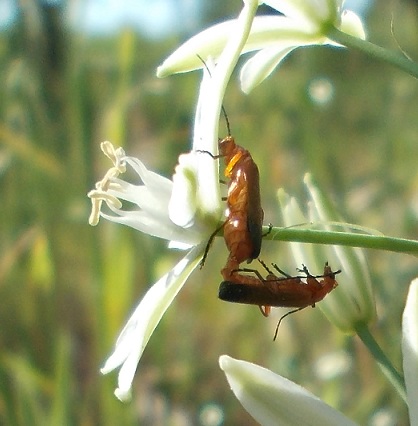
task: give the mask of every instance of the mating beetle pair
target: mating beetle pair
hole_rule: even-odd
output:
[[[221,272],[224,280],[221,284],[219,290],[219,299],[230,302],[258,305],[263,315],[268,316],[272,306],[279,307],[293,307],[298,309],[289,312],[280,319],[274,337],[275,341],[281,320],[286,316],[309,306],[313,307],[338,285],[334,276],[342,271],[333,271],[327,262],[322,275],[312,276],[305,265],[300,271],[304,276],[291,276],[283,272],[277,265],[273,264],[274,269],[283,276],[279,278],[268,268],[264,262],[260,261],[267,273],[265,278],[257,270],[249,269],[240,269],[240,264],[245,261],[249,262],[258,258],[261,249],[262,233],[262,226],[264,214],[261,204],[258,168],[248,150],[236,144],[232,135],[219,141],[219,155],[215,156],[205,151],[215,159],[223,157],[225,161],[225,175],[229,180],[226,200],[227,204],[227,218],[220,228],[211,235],[201,263],[202,268],[213,238],[222,227],[229,254],[226,265]]]

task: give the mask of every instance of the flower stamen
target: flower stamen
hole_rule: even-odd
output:
[[[124,150],[120,147],[116,149],[111,142],[105,140],[100,146],[103,153],[112,161],[113,165],[106,173],[102,180],[98,181],[95,186],[96,189],[91,191],[87,194],[92,203],[92,210],[89,219],[89,224],[93,226],[97,225],[99,221],[102,203],[105,201],[107,205],[118,209],[122,207],[122,204],[118,198],[108,193],[108,190],[113,187],[111,180],[118,177],[118,176],[126,171],[126,167],[125,154]]]

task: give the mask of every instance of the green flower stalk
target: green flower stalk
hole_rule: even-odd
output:
[[[325,262],[329,263],[333,270],[342,269],[342,273],[337,276],[339,286],[324,299],[318,305],[330,321],[344,332],[354,334],[359,327],[369,324],[375,317],[375,307],[370,276],[364,255],[361,249],[344,246],[326,246],[292,242],[290,245],[296,268],[303,264],[307,265],[310,270],[322,271]],[[309,206],[309,218],[303,214],[295,199],[288,196],[283,190],[279,190],[278,196],[284,221],[284,225],[288,227],[311,223],[323,229],[325,233],[334,227],[330,224],[341,220],[330,202],[314,183],[311,177],[308,173],[305,177],[305,183],[312,201]]]

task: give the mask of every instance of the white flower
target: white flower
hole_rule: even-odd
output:
[[[107,141],[101,144],[101,148],[105,155],[112,160],[113,165],[102,180],[96,183],[96,189],[89,192],[88,196],[92,199],[92,213],[89,220],[90,225],[96,225],[101,217],[111,221],[126,225],[145,233],[171,241],[186,244],[190,247],[202,241],[202,234],[201,230],[204,226],[203,222],[194,227],[186,229],[177,225],[170,220],[168,208],[173,189],[173,182],[147,169],[140,160],[126,155],[122,148],[115,149],[111,143]],[[136,185],[122,180],[119,176],[126,171],[127,166],[131,167],[143,184]],[[128,210],[124,209],[121,200],[136,208]],[[110,213],[106,213],[101,210],[104,201],[110,209]],[[208,229],[213,228],[213,223],[209,224]]]
[[[352,426],[356,424],[340,413],[325,403],[302,387],[262,367],[245,361],[234,359],[224,354],[219,360],[221,368],[225,373],[232,390],[242,405],[259,424],[265,426],[317,425],[326,426],[342,425]]]
[[[118,338],[114,351],[101,370],[105,374],[120,367],[116,396],[121,400],[129,399],[133,379],[138,363],[152,333],[166,310],[193,270],[199,264],[209,237],[222,218],[223,210],[219,186],[218,165],[211,156],[197,151],[208,151],[217,155],[218,145],[218,120],[226,87],[248,35],[257,7],[257,0],[245,0],[242,12],[235,22],[234,30],[216,64],[209,72],[205,70],[200,89],[196,112],[192,152],[179,156],[179,163],[172,181],[148,170],[140,160],[126,155],[122,148],[115,149],[110,142],[102,143],[101,148],[113,164],[105,176],[88,195],[92,201],[92,213],[89,220],[90,224],[96,225],[101,217],[170,241],[170,247],[191,248],[187,255],[167,274],[151,287],[137,307]],[[129,183],[119,178],[130,166],[143,183],[139,184]],[[102,211],[103,203],[109,208],[108,213]]]
[[[325,262],[329,262],[333,270],[341,269],[343,271],[336,278],[340,285],[324,299],[318,305],[330,321],[344,332],[349,333],[355,333],[357,328],[371,322],[375,317],[376,313],[370,275],[364,254],[361,249],[352,247],[311,244],[292,242],[290,246],[295,263],[295,267],[300,267],[301,263],[309,265],[309,270],[322,271]],[[309,205],[309,218],[305,217],[295,199],[288,196],[283,190],[279,190],[278,195],[284,221],[284,226],[291,226],[310,223],[324,230],[333,230],[333,226],[340,224],[341,219],[330,202],[314,183],[311,176],[306,174],[304,181],[312,201]],[[341,225],[336,230],[344,231]]]
[[[247,93],[269,76],[272,72],[289,53],[297,47],[313,45],[338,45],[327,37],[327,33],[330,28],[336,28],[358,38],[365,39],[365,33],[361,20],[355,13],[343,9],[343,0],[271,0],[263,2],[286,16],[261,16],[254,19],[248,39],[241,53],[259,51],[245,63],[241,71],[241,86],[243,91]],[[232,31],[234,19],[211,27],[191,38],[170,55],[158,69],[157,76],[163,77],[173,73],[189,71],[203,67],[199,57],[206,59],[212,57],[216,62]]]
[[[139,360],[146,345],[155,328],[166,310],[202,257],[208,236],[217,225],[217,220],[210,214],[205,216],[201,210],[199,215],[195,214],[184,227],[174,223],[170,218],[170,210],[175,211],[178,207],[175,198],[182,200],[184,205],[188,205],[188,211],[194,207],[185,200],[190,194],[187,176],[191,182],[196,182],[196,175],[192,173],[185,174],[184,165],[190,158],[195,159],[196,153],[182,155],[174,177],[174,182],[146,169],[142,162],[135,158],[127,156],[121,148],[115,149],[110,142],[102,142],[101,149],[112,160],[113,165],[102,180],[96,184],[96,188],[88,194],[92,201],[92,213],[89,220],[92,225],[96,225],[101,217],[117,223],[123,224],[151,235],[169,240],[171,246],[178,248],[193,248],[173,269],[154,284],[146,294],[137,307],[118,338],[113,354],[109,358],[101,371],[105,374],[119,367],[118,387],[114,394],[121,400],[129,399],[132,382]],[[135,185],[122,180],[119,176],[126,171],[127,166],[131,167],[144,184]],[[122,202],[128,202],[133,209],[124,211]],[[110,213],[106,213],[101,210],[103,202],[109,207]]]

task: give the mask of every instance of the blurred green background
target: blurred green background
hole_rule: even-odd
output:
[[[179,154],[189,150],[200,73],[180,75],[161,80],[155,77],[156,66],[181,42],[197,30],[239,13],[241,1],[202,4],[198,28],[172,32],[163,38],[149,38],[130,25],[109,33],[96,34],[70,26],[65,2],[17,1],[15,20],[0,32],[0,349],[0,423],[7,425],[228,425],[255,424],[234,397],[218,364],[218,356],[224,353],[266,366],[306,387],[362,425],[407,425],[407,409],[385,380],[357,338],[343,335],[326,321],[318,309],[308,309],[285,320],[276,343],[271,340],[281,309],[266,320],[255,307],[229,304],[216,299],[226,252],[222,239],[215,242],[203,271],[196,271],[163,318],[144,353],[137,372],[132,404],[122,404],[113,395],[117,374],[102,377],[98,370],[112,349],[119,330],[148,287],[184,255],[167,249],[165,242],[104,221],[94,228],[87,225],[90,206],[86,194],[111,165],[100,152],[99,143],[107,139],[139,158],[151,169],[171,177]],[[251,151],[260,168],[265,222],[281,225],[275,193],[280,186],[304,203],[303,174],[309,170],[332,198],[347,221],[380,230],[389,235],[417,239],[418,194],[417,143],[418,84],[414,79],[391,67],[346,50],[315,47],[296,50],[272,76],[247,97],[240,92],[235,75],[226,93],[225,104],[236,140]],[[413,257],[370,251],[368,255],[377,299],[378,320],[371,330],[396,366],[401,369],[400,321],[409,281],[418,274],[418,264]],[[417,2],[376,0],[367,17],[369,40],[387,47],[402,49],[417,60],[418,13]],[[287,243],[266,244],[263,254],[288,269],[290,264]],[[395,38],[389,29],[393,18]],[[331,373],[324,374],[324,364]]]

